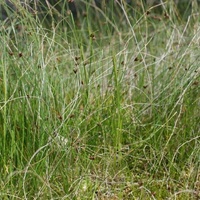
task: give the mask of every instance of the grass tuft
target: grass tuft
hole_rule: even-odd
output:
[[[199,8],[193,9],[186,18],[186,12],[183,17],[170,0],[163,5],[163,10],[157,11],[158,6],[149,8],[140,3],[131,9],[127,6],[122,6],[117,10],[113,7],[94,8],[88,3],[86,7],[88,16],[82,17],[77,21],[73,19],[72,15],[63,15],[47,24],[25,10],[9,23],[2,22],[0,34],[0,69],[0,131],[1,135],[0,150],[0,199],[7,199],[166,199],[199,199],[200,177],[199,165],[200,161],[200,132],[199,63]],[[95,21],[92,9],[96,9]]]

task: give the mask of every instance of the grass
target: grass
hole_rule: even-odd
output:
[[[200,173],[199,169],[200,157],[200,131],[199,66],[200,62],[199,55],[199,13],[198,9],[192,11],[186,19],[182,19],[175,8],[170,5],[166,4],[165,10],[160,13],[154,12],[155,7],[150,9],[150,13],[140,7],[136,7],[132,15],[124,10],[124,15],[115,15],[108,10],[98,11],[101,18],[94,20],[92,12],[77,22],[70,15],[58,21],[54,21],[47,27],[25,12],[9,25],[5,24],[1,27],[0,38],[1,45],[0,56],[0,123],[1,141],[0,146],[1,152],[0,167],[0,199],[7,199],[184,199],[198,199],[200,195]],[[18,23],[23,27],[20,32],[15,29]]]

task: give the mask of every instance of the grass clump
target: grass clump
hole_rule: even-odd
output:
[[[1,141],[0,146],[1,152],[0,167],[0,198],[5,199],[158,199],[199,199],[199,152],[199,137],[200,126],[199,107],[200,103],[199,94],[199,25],[198,10],[192,12],[186,20],[168,11],[168,7],[162,13],[146,12],[144,5],[140,11],[136,10],[130,15],[123,6],[120,18],[103,10],[99,10],[101,18],[96,22],[90,14],[76,23],[70,16],[64,18],[58,23],[52,23],[44,28],[32,15],[26,13],[29,17],[20,16],[19,20],[1,28],[0,73],[0,123]],[[21,32],[16,31],[16,22],[23,26]]]

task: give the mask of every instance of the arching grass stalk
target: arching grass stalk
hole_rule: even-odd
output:
[[[113,70],[114,86],[114,93],[113,106],[113,110],[112,127],[112,132],[114,139],[114,144],[116,153],[120,153],[122,146],[122,121],[121,116],[122,118],[121,109],[121,89],[119,77],[119,72],[117,66],[116,57],[114,54],[112,59],[113,63]],[[120,155],[119,156],[120,158]]]
[[[6,121],[7,117],[7,66],[3,58],[1,58],[1,66],[3,74],[3,81],[2,79],[3,85],[2,87],[3,91],[3,100],[4,102],[2,106],[1,105],[1,109],[3,114],[2,120],[3,126],[3,133],[2,148],[3,146],[2,151],[2,158],[3,158],[2,160],[4,164],[4,167],[7,167],[5,166],[6,160],[5,161],[6,157],[6,142],[7,125]],[[5,50],[4,51],[5,53]]]

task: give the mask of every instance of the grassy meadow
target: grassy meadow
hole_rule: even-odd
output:
[[[43,199],[96,200],[171,199],[184,200],[200,198],[200,92],[199,84],[200,78],[200,25],[199,8],[193,4],[191,8],[180,10],[168,0],[162,10],[155,7],[147,8],[141,2],[131,10],[125,6],[119,11],[106,8],[102,10],[96,8],[95,13],[91,11],[92,7],[87,5],[87,14],[75,21],[69,12],[61,12],[56,19],[51,19],[48,23],[22,9],[20,15],[16,14],[10,23],[1,22],[0,33],[0,181],[0,199],[7,200],[14,199]]]

